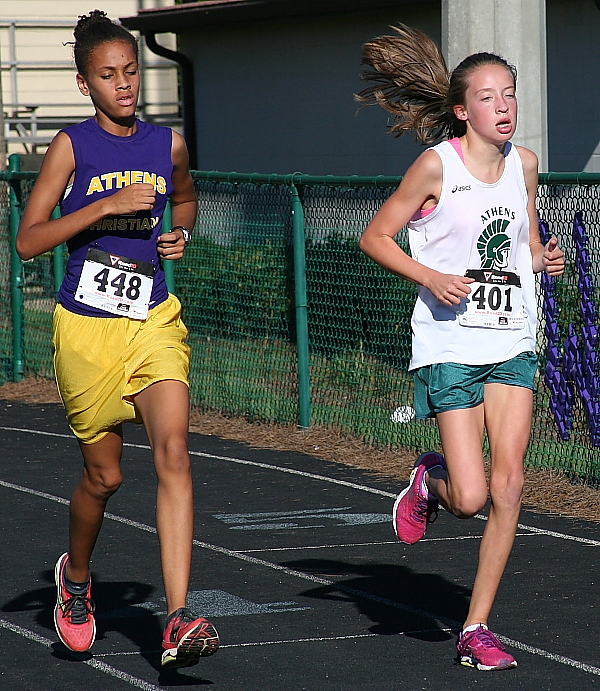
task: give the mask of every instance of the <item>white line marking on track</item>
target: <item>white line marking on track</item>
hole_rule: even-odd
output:
[[[511,647],[561,663],[595,675],[600,676],[600,668],[540,649],[503,636],[498,636],[502,641]],[[232,648],[255,647],[260,647],[272,645],[295,644],[314,642],[322,642],[379,637],[380,634],[371,633],[365,634],[324,637],[316,637],[268,641],[251,642],[221,645],[220,650]],[[414,631],[399,632],[395,635],[402,635],[406,636],[425,633],[450,632],[458,632],[461,628],[442,628]],[[95,659],[102,657],[120,657],[141,655],[143,651],[122,651],[95,655]],[[27,637],[47,645],[50,642],[33,632],[29,632]],[[26,630],[12,625],[4,626],[12,630],[19,629],[19,633]],[[0,619],[0,625],[9,624]],[[145,688],[154,689],[153,685],[149,685]],[[157,654],[161,651],[149,651]]]
[[[265,552],[275,552],[300,551],[318,549],[344,548],[351,547],[373,546],[386,545],[398,545],[398,540],[393,541],[372,542],[362,543],[331,544],[308,546],[271,548],[240,550],[234,550],[236,553],[245,554]]]
[[[17,428],[4,426],[0,426],[0,429],[7,431],[13,431],[27,433],[36,435],[49,436],[61,438],[69,439],[75,443],[76,439],[73,435],[62,433],[56,433],[47,431],[27,429],[28,428]]]
[[[133,686],[144,691],[161,691],[160,687],[145,681],[113,667],[95,657],[92,657],[86,660],[82,660],[83,663],[116,678],[129,683]],[[0,627],[13,632],[27,639],[43,645],[49,648],[53,645],[52,641],[30,630],[17,625],[0,618]]]
[[[190,450],[191,455],[240,464],[253,466],[306,477],[317,480],[340,485],[394,499],[397,495],[392,493],[338,479],[274,465],[230,457],[214,455]],[[600,541],[538,528],[518,523],[518,528],[542,535],[573,541],[594,546],[600,546]],[[74,436],[67,434],[3,426],[0,426],[0,430],[11,431],[30,434],[58,437],[75,441]],[[124,447],[135,448],[146,450],[151,450],[150,445],[124,443]],[[478,513],[474,518],[487,521],[487,517]],[[7,483],[0,483],[6,486],[11,486]],[[43,492],[38,494],[43,497]],[[36,493],[33,489],[30,493]]]
[[[61,497],[18,485],[6,481],[0,480],[0,486],[1,486],[30,494],[39,497],[48,499],[61,504],[69,506],[71,501]]]
[[[314,637],[274,641],[254,642],[235,644],[231,644],[220,646],[220,648],[232,648],[269,645],[292,644],[310,642],[321,642],[358,639],[374,637],[378,637],[382,634],[368,633],[370,634],[361,634],[326,637]],[[458,632],[459,629],[442,628],[415,631],[399,632],[393,635],[410,635],[428,633],[437,633],[441,631],[448,632],[454,631]]]
[[[600,541],[580,537],[572,536],[558,532],[541,529],[534,527],[521,524],[518,524],[518,528],[527,530],[537,534],[542,534],[546,536],[555,537],[561,539],[573,540],[583,544],[594,546],[600,546]]]
[[[219,645],[219,650],[231,648],[252,647],[258,647],[271,645],[290,644],[294,644],[308,642],[322,642],[358,639],[378,637],[382,634],[371,633],[366,634],[361,634],[337,636],[325,637],[315,637],[292,639],[252,642]],[[393,635],[411,635],[428,633],[449,632],[458,632],[459,629],[441,628],[399,632]],[[116,652],[99,654],[94,657],[128,656],[141,654],[141,652],[131,651]],[[142,651],[146,654],[158,654],[163,651]]]
[[[399,545],[398,539],[390,541],[385,541],[361,543],[329,544],[309,546],[271,548],[258,549],[238,550],[234,552],[248,554],[252,553],[267,552],[304,551],[304,550],[325,549],[355,547],[389,545]],[[438,538],[424,538],[419,541],[420,543],[427,542],[477,539],[481,539],[482,535],[465,535],[463,536],[454,536]],[[517,533],[516,536],[528,536],[535,537],[535,534],[529,533]]]
[[[310,638],[292,639],[277,641],[253,642],[226,645],[220,647],[225,648],[259,647],[266,645],[295,644],[310,642],[320,642],[342,640],[347,640],[364,638],[378,636],[379,634],[372,634],[351,635],[331,637],[316,637]]]
[[[461,625],[459,622],[422,610],[356,589],[348,587],[344,584],[291,569],[219,546],[194,540],[194,545],[257,565],[266,567],[305,580],[322,585],[330,586],[361,599],[366,599],[376,602],[445,624],[451,628],[442,630],[459,630]],[[570,658],[528,645],[507,637],[499,636],[502,641],[516,648],[542,657],[546,659],[570,666],[600,676],[600,668],[595,667]],[[114,676],[121,674],[125,675],[124,679],[130,683],[138,682],[147,685],[137,687],[151,691],[158,688],[108,666],[104,669],[101,662],[91,659],[86,663]],[[63,498],[40,492],[6,482],[0,480],[0,485],[52,500],[62,504],[67,503]],[[112,514],[106,513],[106,518],[152,533],[157,533],[156,528]],[[25,632],[32,635],[27,637],[47,645],[52,644],[49,640],[0,619],[0,625],[20,633]],[[251,645],[261,645],[257,643]]]
[[[565,665],[573,667],[592,674],[600,676],[600,668],[560,655],[535,647],[528,645],[504,636],[498,636],[499,639],[506,644],[520,650],[528,652]]]
[[[252,466],[307,477],[348,487],[391,498],[395,498],[395,494],[353,483],[341,480],[297,470],[259,462],[223,456],[208,454],[203,452],[189,451],[191,455],[218,460],[222,460],[239,464]],[[70,439],[75,440],[72,435],[20,428],[0,426],[0,430],[11,431]],[[151,450],[151,446],[147,445],[128,443],[124,443],[123,447],[135,448],[147,450]]]

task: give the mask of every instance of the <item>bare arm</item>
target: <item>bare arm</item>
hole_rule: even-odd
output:
[[[361,249],[378,264],[389,271],[419,285],[426,286],[441,303],[448,305],[457,304],[470,293],[468,285],[474,280],[466,277],[441,273],[418,262],[407,255],[397,244],[394,239],[419,208],[429,200],[437,203],[441,194],[442,178],[442,164],[438,154],[433,151],[425,151],[408,170],[400,186],[384,204],[367,228],[360,241]]]
[[[195,225],[197,210],[197,197],[189,169],[189,158],[185,141],[182,136],[173,131],[172,158],[174,166],[172,179],[174,190],[171,196],[172,212],[172,227],[180,225],[191,231]],[[164,259],[179,259],[184,256],[185,244],[183,233],[180,229],[172,233],[165,233],[158,238],[158,252]]]
[[[137,184],[126,187],[112,195],[91,203],[72,213],[55,220],[50,220],[52,212],[60,200],[75,169],[75,162],[71,140],[65,133],[59,133],[52,142],[47,152],[39,175],[22,218],[17,238],[17,251],[23,260],[29,259],[57,247],[97,221],[107,216],[135,213],[135,211],[153,209],[155,201],[155,194],[153,186],[148,184]]]
[[[546,271],[550,275],[561,275],[564,271],[564,253],[558,246],[558,241],[556,237],[552,237],[544,247],[540,237],[537,212],[535,203],[538,184],[538,160],[536,154],[529,150],[522,147],[517,147],[523,163],[525,179],[528,195],[528,213],[530,225],[529,232],[530,239],[529,243],[531,251],[534,272]]]

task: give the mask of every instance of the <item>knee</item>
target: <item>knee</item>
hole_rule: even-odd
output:
[[[451,505],[452,513],[457,517],[463,519],[467,519],[471,518],[480,512],[486,505],[488,497],[487,486],[485,489],[481,488],[470,488],[452,496],[452,501]]]
[[[99,499],[107,499],[115,493],[120,487],[123,479],[120,471],[105,471],[94,473],[87,472],[86,476],[89,492]]]
[[[521,470],[499,477],[493,475],[490,484],[490,493],[492,501],[496,507],[501,505],[510,508],[520,508],[522,498],[524,482],[523,472]]]
[[[174,435],[166,439],[154,449],[154,455],[157,472],[160,478],[166,475],[175,476],[183,476],[191,474],[191,464],[188,449],[187,438]]]

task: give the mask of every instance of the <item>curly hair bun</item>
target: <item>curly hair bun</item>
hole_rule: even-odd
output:
[[[86,32],[102,26],[111,25],[113,24],[104,11],[98,10],[97,9],[92,11],[87,15],[80,15],[77,24],[74,29],[73,34],[76,40],[79,40]]]
[[[73,32],[75,40],[73,49],[75,62],[79,73],[85,76],[93,51],[101,44],[116,41],[123,41],[131,45],[137,58],[138,54],[138,45],[134,36],[122,26],[112,21],[102,10],[93,10],[87,15],[80,15]]]

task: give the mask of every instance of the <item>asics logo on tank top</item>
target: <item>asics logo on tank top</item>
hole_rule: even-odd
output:
[[[471,189],[471,185],[467,185],[463,186],[455,185],[452,189],[452,193],[466,191],[470,191]]]

